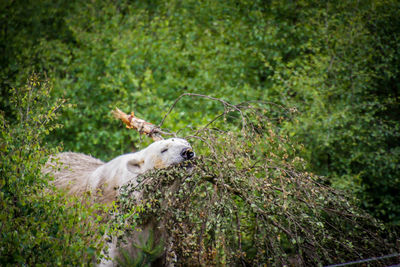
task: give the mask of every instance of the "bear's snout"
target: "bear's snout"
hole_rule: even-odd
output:
[[[191,148],[185,148],[181,151],[180,155],[186,160],[188,160],[194,157],[194,153]]]

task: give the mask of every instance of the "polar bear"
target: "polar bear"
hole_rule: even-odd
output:
[[[151,169],[158,169],[167,167],[181,162],[193,158],[195,155],[190,144],[186,140],[179,138],[169,138],[171,139],[157,141],[153,143],[146,148],[138,152],[121,155],[106,163],[90,156],[79,153],[67,152],[58,154],[50,159],[43,170],[44,173],[53,173],[55,178],[53,184],[59,188],[65,189],[71,194],[80,195],[86,192],[93,192],[100,191],[100,201],[104,203],[110,203],[115,200],[118,193],[118,188],[127,183],[136,183],[136,177]]]
[[[61,153],[49,159],[43,170],[44,173],[52,173],[54,176],[53,184],[59,188],[66,189],[70,194],[77,195],[81,195],[87,192],[100,192],[98,199],[104,203],[112,203],[116,198],[118,194],[118,188],[128,183],[134,184],[134,186],[138,184],[136,179],[138,175],[142,174],[151,169],[161,169],[193,158],[195,155],[190,144],[186,140],[179,138],[172,138],[170,139],[157,141],[153,143],[146,148],[138,152],[121,155],[106,163],[87,155],[79,153],[67,152]],[[131,242],[136,242],[140,239],[144,238],[148,238],[150,232],[158,227],[155,223],[149,223],[143,226],[143,231],[134,235],[129,238]],[[112,236],[112,242],[108,247],[108,255],[112,260],[118,257],[119,249],[117,246],[116,238]],[[115,261],[111,260],[103,259],[98,266],[114,266]],[[141,198],[141,192],[137,192],[132,197],[137,198]],[[136,251],[132,251],[134,256]]]

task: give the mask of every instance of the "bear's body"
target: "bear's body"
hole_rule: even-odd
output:
[[[79,153],[67,152],[59,154],[49,160],[44,169],[44,173],[53,173],[55,178],[54,185],[59,188],[66,189],[70,194],[81,195],[86,192],[90,192],[101,191],[101,201],[105,203],[110,203],[115,200],[118,193],[118,188],[129,182],[134,183],[137,176],[151,169],[157,169],[164,168],[191,158],[194,154],[190,145],[186,140],[178,138],[172,138],[165,140],[157,141],[153,143],[146,148],[138,152],[121,155],[106,163],[90,156]]]
[[[106,203],[110,203],[115,200],[118,194],[118,189],[125,184],[131,183],[135,186],[137,176],[149,170],[164,168],[194,157],[191,146],[186,140],[178,138],[173,138],[165,140],[157,141],[153,143],[146,148],[138,152],[121,155],[106,163],[90,156],[79,153],[67,152],[58,154],[50,159],[43,170],[44,173],[51,173],[55,176],[54,185],[59,188],[66,189],[70,194],[77,195],[81,195],[87,192],[99,192],[99,201]],[[153,223],[146,225],[142,225],[143,231],[134,235],[129,238],[131,242],[137,242],[148,238],[150,231],[157,230],[158,226]],[[108,246],[108,253],[111,259],[118,257],[119,248],[117,248],[115,238],[112,238],[113,242]],[[114,266],[114,261],[108,260],[102,260],[99,266]],[[132,197],[136,199],[141,197],[142,192],[136,192]],[[133,257],[137,252],[131,251]]]

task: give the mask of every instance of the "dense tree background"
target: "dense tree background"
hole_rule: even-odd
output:
[[[124,0],[80,1],[48,0],[32,1],[5,0],[0,2],[0,104],[4,120],[12,122],[18,118],[12,99],[12,88],[21,88],[32,73],[38,73],[49,80],[54,88],[51,95],[52,99],[65,98],[70,105],[62,109],[58,122],[64,126],[46,136],[46,144],[53,147],[62,144],[65,150],[87,153],[105,160],[145,146],[147,141],[141,142],[138,134],[126,130],[111,117],[110,110],[117,106],[127,112],[132,110],[149,121],[158,123],[169,107],[178,96],[186,92],[198,93],[222,98],[233,103],[251,100],[261,100],[275,103],[291,110],[294,115],[277,122],[279,129],[300,144],[298,152],[308,163],[309,170],[326,177],[333,186],[352,192],[360,199],[360,205],[375,216],[393,224],[400,224],[400,98],[400,2],[395,0],[337,1],[248,1],[244,0],[232,1],[130,1]],[[175,131],[182,129],[182,136],[192,127],[204,125],[222,108],[215,103],[201,99],[183,98],[162,126]],[[280,117],[280,111],[271,110],[271,114]]]

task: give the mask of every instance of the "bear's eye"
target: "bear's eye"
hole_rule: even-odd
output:
[[[162,150],[161,153],[163,153],[169,150],[167,149],[169,148],[166,148]]]

